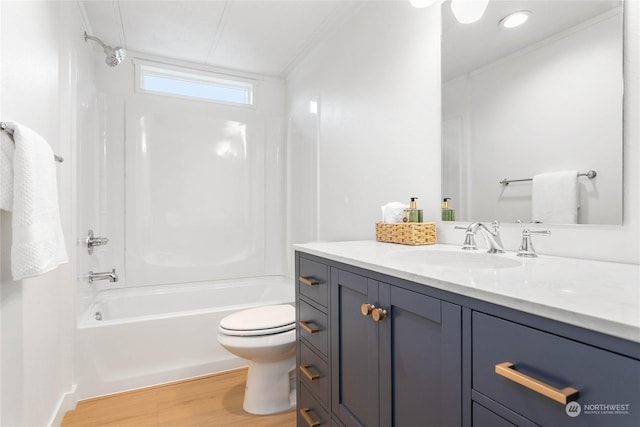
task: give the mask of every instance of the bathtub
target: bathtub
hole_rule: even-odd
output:
[[[294,280],[281,276],[259,277],[219,281],[106,290],[99,293],[80,318],[77,329],[77,397],[83,399],[220,372],[245,366],[246,362],[228,352],[217,343],[217,324],[225,316],[235,311],[262,305],[294,303]]]

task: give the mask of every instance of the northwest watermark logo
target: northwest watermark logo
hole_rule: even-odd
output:
[[[580,414],[582,410],[581,406],[578,402],[574,401],[570,402],[566,405],[565,410],[566,414],[570,417],[576,417]]]
[[[585,403],[582,405],[576,401],[571,401],[565,407],[565,412],[570,417],[576,417],[580,415],[630,415],[630,404],[622,403]]]

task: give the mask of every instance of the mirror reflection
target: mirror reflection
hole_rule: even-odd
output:
[[[459,24],[452,13],[449,0],[442,5],[442,198],[449,198],[448,207],[455,210],[455,219],[459,221],[482,221],[596,224],[622,224],[622,104],[623,88],[622,65],[622,1],[555,1],[491,1],[481,19],[473,24]],[[528,19],[520,26],[507,28],[503,21],[510,13],[523,11]],[[590,171],[596,171],[596,177],[586,176]]]

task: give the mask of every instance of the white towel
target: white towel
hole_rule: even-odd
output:
[[[404,210],[410,206],[399,202],[390,202],[381,207],[383,217],[381,222],[388,223],[399,223],[403,222],[403,218]]]
[[[11,262],[13,280],[18,280],[46,273],[68,261],[60,219],[57,189],[56,171],[53,152],[47,142],[33,130],[14,122],[7,122],[8,126],[14,130],[13,139],[15,150],[13,157],[13,200]]]
[[[578,171],[565,171],[539,174],[533,177],[532,192],[532,222],[566,224],[576,224],[578,217],[579,200],[578,187]]]
[[[11,211],[13,206],[13,168],[14,146],[13,141],[7,132],[0,131],[0,209],[8,211]]]

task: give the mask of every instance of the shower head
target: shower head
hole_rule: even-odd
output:
[[[105,61],[108,66],[113,67],[118,65],[125,59],[127,51],[121,47],[116,47],[114,48],[105,44],[99,39],[96,37],[91,36],[84,32],[84,36],[85,42],[90,39],[95,41],[102,47],[104,52],[106,55]]]

